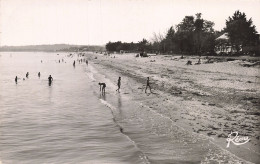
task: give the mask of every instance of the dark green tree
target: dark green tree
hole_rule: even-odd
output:
[[[228,34],[231,44],[234,45],[237,51],[240,49],[240,46],[253,45],[257,44],[258,40],[258,37],[257,32],[253,23],[252,19],[247,20],[246,15],[246,14],[241,12],[238,10],[239,11],[235,11],[234,15],[226,20],[226,25],[225,30]]]
[[[164,50],[162,51],[167,52],[171,51],[171,53],[174,49],[174,43],[175,31],[172,25],[168,30],[165,38],[163,41],[163,48]]]
[[[143,40],[138,42],[138,50],[141,51],[147,51],[147,50],[149,43],[146,39],[143,38]]]
[[[152,51],[156,52],[157,53],[163,52],[164,51],[163,49],[164,45],[163,47],[163,41],[165,38],[166,37],[162,34],[160,33],[156,34],[158,33],[153,33],[153,37],[151,39],[152,44],[151,47]]]
[[[197,13],[196,15],[196,19],[194,23],[195,29],[193,34],[194,42],[194,47],[195,53],[201,55],[202,52],[205,51],[213,51],[214,47],[215,46],[211,46],[214,45],[214,31],[213,29],[214,23],[210,21],[202,19],[201,16],[202,15],[201,13]]]
[[[181,23],[176,26],[177,30],[176,34],[176,38],[174,40],[175,43],[178,51],[182,53],[182,52],[191,53],[192,53],[194,48],[193,37],[193,33],[195,29],[194,22],[194,17],[192,16],[185,16]]]
[[[199,53],[201,52],[202,38],[203,29],[204,21],[205,20],[201,19],[201,13],[197,13],[196,15],[196,19],[194,23],[195,28],[194,32],[193,36],[194,34],[194,40],[195,50],[196,52],[194,53]]]

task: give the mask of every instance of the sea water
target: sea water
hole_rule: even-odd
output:
[[[0,161],[3,163],[30,163],[34,164],[45,163],[143,163],[140,152],[133,143],[125,135],[120,132],[120,127],[114,122],[112,113],[105,105],[101,103],[99,95],[94,93],[91,87],[91,80],[86,72],[86,63],[78,64],[77,58],[69,57],[65,54],[34,52],[9,53],[1,53],[0,60]],[[48,81],[49,74],[54,78],[53,82],[50,87]],[[14,76],[18,76],[18,81],[16,85]],[[76,68],[71,64],[76,60]],[[24,77],[29,71],[29,78]],[[42,74],[38,78],[38,72]]]

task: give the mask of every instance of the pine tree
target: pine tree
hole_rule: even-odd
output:
[[[240,12],[239,10],[235,12],[233,16],[228,18],[228,20],[226,20],[226,26],[225,30],[228,34],[231,44],[234,45],[237,50],[238,52],[241,46],[253,45],[257,43],[258,41],[258,37],[257,32],[253,23],[252,19],[247,20],[246,15],[247,14]]]

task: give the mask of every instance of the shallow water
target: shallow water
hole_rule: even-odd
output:
[[[1,53],[0,60],[0,144],[0,160],[3,163],[178,163],[241,163],[243,161],[214,144],[209,137],[199,135],[188,131],[178,126],[168,117],[142,104],[142,100],[136,100],[130,93],[126,94],[123,93],[119,94],[115,92],[116,86],[110,79],[94,68],[94,64],[88,66],[84,63],[80,64],[76,61],[76,68],[72,66],[73,61],[77,60],[77,56],[71,57],[66,54],[45,53],[39,52],[22,53]],[[98,82],[105,82],[107,86],[105,95],[100,95]],[[50,73],[54,79],[53,83],[49,87],[47,79]],[[16,85],[14,79],[16,75],[20,78]],[[25,78],[26,71],[30,73],[29,78]],[[39,79],[36,73],[41,72],[41,76]]]
[[[4,163],[107,163],[142,163],[141,153],[129,139],[125,135],[120,132],[120,128],[113,120],[113,116],[108,108],[100,102],[99,95],[94,94],[90,84],[91,80],[86,72],[86,65],[77,63],[74,69],[72,63],[75,58],[69,58],[62,54],[58,55],[50,53],[24,53],[1,53],[0,60],[0,127],[0,160]],[[53,83],[49,87],[47,79],[50,73],[54,79]],[[16,85],[14,79],[16,75],[20,78]],[[29,72],[29,79],[25,78],[26,72]],[[36,76],[41,71],[41,77]],[[62,63],[62,57],[66,62]]]

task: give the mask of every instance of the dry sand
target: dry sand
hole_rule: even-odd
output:
[[[194,56],[181,58],[180,56],[160,55],[154,55],[147,58],[136,58],[134,54],[114,54],[107,56],[100,54],[89,54],[88,57],[94,67],[101,72],[116,85],[118,76],[122,76],[122,94],[128,94],[137,100],[141,100],[143,104],[161,114],[169,117],[178,125],[190,131],[212,137],[213,142],[238,156],[242,158],[256,163],[260,162],[259,145],[260,95],[260,75],[259,58],[240,57],[235,60],[231,58],[219,58],[213,57],[209,60],[201,56],[201,64],[195,65],[199,57]],[[227,144],[226,140],[231,131],[237,131],[240,136],[248,136],[251,141],[241,146],[232,145],[226,149]],[[146,79],[149,75],[153,94],[144,94]],[[185,65],[188,60],[192,61],[192,65]]]

